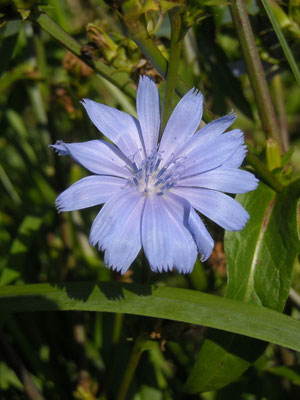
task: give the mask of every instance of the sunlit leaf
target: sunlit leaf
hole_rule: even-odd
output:
[[[246,208],[251,217],[245,229],[239,232],[226,232],[225,239],[225,245],[228,275],[228,285],[226,297],[256,304],[276,310],[282,311],[289,293],[293,267],[296,257],[300,250],[297,228],[297,209],[300,184],[298,180],[281,193],[277,193],[262,183],[257,190],[237,197],[239,202]],[[190,392],[207,391],[218,389],[237,379],[261,354],[267,346],[260,342],[240,336],[216,332],[211,332],[201,348],[195,365],[186,385],[186,390]]]
[[[78,283],[46,284],[37,284],[10,286],[2,287],[0,293],[0,312],[7,312],[77,310],[114,312],[162,318],[207,326],[245,335],[268,341],[300,351],[300,321],[275,311],[260,306],[190,290],[167,287],[161,287],[113,282],[82,282]]]

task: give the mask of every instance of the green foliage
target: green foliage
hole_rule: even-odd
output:
[[[300,322],[283,314],[258,306],[190,290],[166,287],[140,285],[131,283],[101,282],[96,283],[90,282],[83,283],[45,284],[7,286],[2,288],[0,296],[1,301],[0,306],[0,312],[60,310],[97,311],[116,312],[168,319],[217,328],[232,332],[243,334],[282,345],[298,351],[300,350],[300,345],[298,339],[300,332]]]
[[[239,201],[249,212],[251,218],[245,229],[239,232],[226,232],[225,239],[225,245],[228,279],[226,297],[256,304],[282,312],[289,293],[293,268],[297,255],[300,251],[300,243],[298,233],[298,199],[300,187],[300,180],[293,183],[282,192],[277,193],[262,183],[256,191],[238,196]],[[212,332],[204,342],[193,370],[186,385],[187,390],[191,392],[216,390],[226,385],[238,378],[265,350],[266,344],[239,336]],[[203,362],[208,358],[210,353],[209,361]]]
[[[1,0],[0,5],[0,189],[0,398],[9,399],[135,399],[290,399],[298,397],[300,381],[299,369],[300,305],[299,231],[300,156],[298,132],[299,88],[296,81],[299,74],[299,1],[293,0],[288,4],[265,0],[261,5],[252,1],[126,1],[122,2],[51,0],[47,2]],[[173,74],[177,99],[194,85],[204,92],[205,100],[204,122],[234,110],[238,117],[234,126],[245,131],[249,152],[243,168],[251,169],[262,180],[257,191],[236,197],[251,215],[246,228],[239,232],[226,232],[224,241],[222,230],[206,222],[216,241],[215,251],[206,263],[197,262],[191,276],[179,275],[175,272],[151,275],[142,254],[123,278],[105,267],[102,254],[88,244],[89,227],[98,209],[58,215],[54,205],[55,196],[86,173],[81,167],[52,153],[48,146],[59,138],[71,142],[95,139],[99,134],[87,119],[79,102],[84,96],[133,114],[138,76],[145,73],[154,77],[162,95],[169,69],[171,28],[168,13],[182,12],[184,27],[190,28],[183,41],[177,76]],[[230,11],[235,21],[234,5],[242,18],[239,27],[234,26]]]

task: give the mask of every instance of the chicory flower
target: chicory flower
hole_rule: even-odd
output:
[[[71,211],[104,204],[93,223],[90,234],[90,243],[105,252],[105,265],[124,274],[143,248],[152,270],[161,272],[175,268],[181,273],[191,272],[199,252],[203,261],[209,257],[213,249],[214,242],[199,215],[204,215],[225,229],[232,231],[243,229],[249,217],[245,209],[231,197],[223,193],[244,193],[255,189],[258,182],[254,175],[239,168],[246,154],[243,133],[238,129],[224,132],[236,120],[233,114],[222,117],[198,129],[202,117],[203,95],[195,89],[190,90],[178,103],[170,117],[159,143],[160,119],[160,99],[156,85],[150,77],[141,76],[137,92],[137,119],[130,115],[102,104],[86,99],[82,102],[92,122],[114,145],[104,140],[95,140],[79,143],[66,143],[59,141],[52,147],[61,155],[69,155],[93,174],[82,178],[57,197],[56,204],[59,211]]]

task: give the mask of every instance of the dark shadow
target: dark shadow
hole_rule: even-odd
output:
[[[150,285],[144,285],[131,283],[113,282],[63,282],[59,283],[52,283],[51,286],[55,287],[62,290],[63,289],[65,290],[69,298],[76,300],[82,301],[86,302],[97,285],[100,290],[105,296],[109,300],[120,300],[125,299],[125,295],[124,290],[131,292],[139,296],[148,296],[152,294],[152,289]]]
[[[0,313],[25,312],[30,312],[43,310],[44,311],[53,311],[60,310],[56,302],[40,295],[35,296],[26,296],[6,297],[8,298],[2,297],[0,303]]]
[[[129,291],[139,296],[148,296],[152,294],[152,290],[150,285],[145,285],[129,283],[113,282],[99,282],[97,285],[103,294],[110,300],[118,300],[125,299],[124,290]]]
[[[123,292],[123,287],[121,283],[109,282],[98,282],[97,285],[102,293],[104,294],[107,299],[112,300],[121,300],[125,298],[125,296]]]
[[[51,287],[52,286],[61,290],[64,288],[69,298],[75,300],[86,302],[90,296],[96,285],[96,282],[59,282],[57,283],[51,283]]]
[[[216,344],[224,349],[229,353],[242,359],[252,364],[258,357],[262,355],[268,344],[267,342],[257,339],[251,338],[246,336],[211,328],[208,331],[207,338]]]

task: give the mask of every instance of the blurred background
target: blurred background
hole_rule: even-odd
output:
[[[170,36],[169,18],[160,2],[123,2],[92,0],[50,0],[42,2],[1,0],[0,5],[0,234],[0,285],[49,282],[122,280],[128,282],[143,282],[147,274],[142,256],[125,275],[121,276],[105,268],[103,254],[90,247],[88,240],[90,226],[99,208],[58,215],[54,204],[56,196],[74,182],[89,173],[69,158],[59,158],[48,146],[59,139],[68,142],[78,142],[100,138],[100,134],[87,117],[80,103],[83,96],[135,115],[134,91],[140,74],[153,75],[162,96],[165,82],[131,38],[130,27],[133,9],[142,3],[149,35],[167,58]],[[137,400],[182,399],[246,399],[298,399],[300,395],[300,354],[270,344],[266,352],[238,381],[219,391],[190,396],[181,392],[203,338],[205,328],[172,322],[119,314],[78,312],[35,312],[0,316],[0,399],[120,399],[119,389],[130,358],[134,340],[142,329],[150,335],[149,346],[141,351],[141,358],[126,398]],[[238,117],[234,125],[244,131],[247,140],[257,155],[264,159],[266,145],[240,47],[226,1],[199,1],[194,1],[193,27],[186,36],[179,72],[189,87],[195,86],[204,93],[206,107],[217,116],[234,111]],[[269,85],[284,142],[291,145],[280,168],[287,176],[300,168],[299,134],[300,104],[299,89],[269,19],[258,1],[246,1],[258,49]],[[192,275],[183,276],[175,272],[150,276],[150,283],[194,289],[223,296],[226,286],[226,265],[223,247],[223,232],[210,222],[206,222],[216,241],[214,252],[204,265],[198,260]],[[300,50],[300,1],[281,1],[277,16],[289,46],[298,62]],[[40,26],[37,9],[44,12],[80,44],[81,59],[66,49]],[[99,61],[108,67],[111,75],[130,82],[133,96],[115,86],[89,65]],[[300,298],[293,292],[286,306],[290,314],[299,317]],[[292,285],[300,290],[300,270],[297,264]]]

